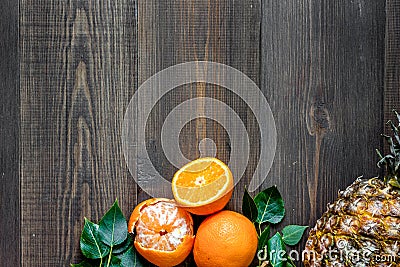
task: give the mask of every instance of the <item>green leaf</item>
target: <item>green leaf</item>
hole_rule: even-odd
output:
[[[117,200],[116,200],[110,209],[102,218],[99,223],[99,235],[102,241],[106,244],[112,247],[118,245],[122,243],[126,240],[128,231],[127,228],[127,223],[125,218],[120,208],[119,208]]]
[[[144,267],[145,265],[140,261],[139,257],[133,247],[130,247],[124,254],[116,256],[121,260],[121,267]]]
[[[292,259],[288,254],[287,257],[286,267],[296,267],[296,266]]]
[[[91,222],[85,217],[85,222],[83,230],[80,239],[80,247],[82,252],[85,257],[92,259],[98,259],[102,258],[110,252],[110,248],[103,244],[100,240],[98,233],[99,226]]]
[[[121,244],[114,247],[112,253],[115,255],[123,253],[127,251],[131,246],[133,242],[133,241],[130,235],[128,235],[126,240]]]
[[[270,232],[270,225],[267,225],[267,226],[262,232],[259,238],[258,245],[258,250],[264,249],[264,248],[267,244],[268,238],[269,240]]]
[[[248,192],[246,188],[245,187],[242,203],[242,209],[243,215],[245,215],[249,220],[253,222],[257,219],[258,215],[258,212],[257,207],[253,199]]]
[[[270,264],[274,267],[283,267],[285,262],[287,261],[286,256],[286,249],[282,239],[282,237],[278,231],[276,234],[269,239],[267,243],[268,251],[268,255],[270,262]]]
[[[400,188],[400,184],[398,180],[396,179],[398,178],[391,178],[388,183],[393,187],[398,188]]]
[[[81,263],[77,264],[70,264],[71,267],[93,267],[95,266],[90,263],[86,261],[82,261]],[[98,266],[97,264],[96,267]]]
[[[259,223],[269,222],[275,224],[281,222],[284,217],[285,213],[284,202],[276,186],[271,187],[266,189],[258,194],[257,195],[254,200],[258,210],[258,216],[256,221]]]
[[[108,257],[104,260],[103,258],[103,263],[102,267],[122,267],[121,262],[121,260],[115,256],[111,255],[110,262]]]
[[[284,227],[282,231],[283,237],[284,238],[282,238],[285,244],[292,246],[297,244],[301,239],[304,233],[304,231],[309,227],[307,226],[291,225],[287,225],[289,226]]]

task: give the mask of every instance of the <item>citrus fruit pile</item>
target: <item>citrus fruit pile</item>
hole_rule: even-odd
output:
[[[175,199],[155,198],[146,200],[136,206],[129,220],[128,231],[135,235],[134,245],[137,251],[148,261],[158,266],[165,267],[179,265],[192,251],[197,267],[215,267],[224,266],[241,267],[248,266],[252,261],[256,253],[258,239],[256,230],[251,221],[239,213],[225,210],[221,211],[229,201],[232,195],[233,185],[233,179],[231,171],[223,162],[215,158],[201,158],[187,164],[176,173],[172,180],[172,191]],[[200,225],[195,235],[193,226],[192,214],[209,216]]]

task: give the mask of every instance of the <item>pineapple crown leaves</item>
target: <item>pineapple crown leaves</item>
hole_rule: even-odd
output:
[[[387,141],[389,145],[390,149],[390,154],[384,156],[376,149],[378,155],[380,159],[377,164],[380,169],[385,167],[386,171],[384,178],[384,182],[389,184],[398,189],[400,189],[400,184],[398,178],[400,166],[400,138],[399,133],[400,125],[400,114],[394,110],[394,112],[399,122],[399,125],[397,126],[391,121],[386,122],[389,124],[393,132],[393,137],[386,135],[382,135]]]

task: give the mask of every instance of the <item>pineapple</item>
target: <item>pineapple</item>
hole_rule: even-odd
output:
[[[377,177],[369,179],[359,178],[345,190],[339,192],[338,198],[333,204],[329,204],[327,210],[317,222],[315,227],[310,231],[304,253],[304,266],[354,266],[358,267],[367,266],[400,266],[400,176],[400,139],[399,135],[400,125],[396,127],[393,123],[389,122],[394,133],[394,139],[389,136],[385,136],[390,146],[390,154],[383,157],[377,150],[380,159],[378,167],[386,167],[386,175],[381,179]],[[397,117],[400,123],[400,115],[396,113]]]

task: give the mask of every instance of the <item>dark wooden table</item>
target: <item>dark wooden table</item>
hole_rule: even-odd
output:
[[[0,175],[1,179],[0,244],[0,266],[65,266],[79,259],[79,238],[84,216],[97,221],[117,197],[127,217],[136,203],[148,197],[135,182],[126,165],[121,145],[121,128],[125,109],[140,84],[158,71],[178,63],[196,60],[214,61],[232,66],[249,76],[259,87],[270,104],[276,123],[278,137],[277,150],[272,168],[260,190],[276,184],[284,196],[287,212],[284,222],[277,227],[288,224],[313,225],[325,209],[327,203],[335,200],[339,188],[344,188],[360,175],[370,177],[377,174],[375,148],[383,149],[382,133],[394,107],[400,110],[400,0],[274,1],[202,1],[150,0],[136,2],[132,0],[104,1],[3,0],[0,4],[0,105]],[[225,102],[237,111],[244,123],[251,138],[250,159],[245,175],[236,188],[228,208],[240,211],[242,193],[256,167],[260,150],[260,133],[254,115],[238,97],[226,90],[213,85],[191,84],[177,88],[157,103],[147,124],[146,143],[153,164],[165,177],[171,177],[176,169],[169,164],[160,145],[160,134],[163,121],[172,108],[185,100],[199,96],[210,96]],[[216,122],[197,118],[184,128],[181,135],[181,151],[191,160],[199,156],[198,141],[206,137],[212,138],[217,145],[217,156],[225,161],[229,160],[230,148],[228,133]],[[295,248],[301,250],[305,240]]]

